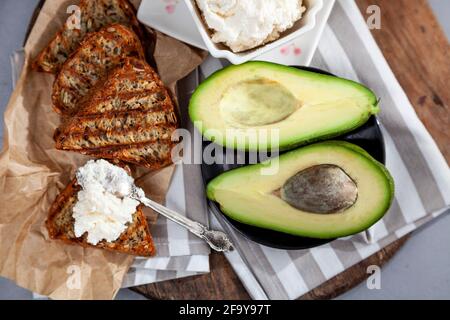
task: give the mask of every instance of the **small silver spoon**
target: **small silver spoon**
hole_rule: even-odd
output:
[[[174,222],[182,226],[198,237],[206,241],[213,250],[220,252],[228,252],[233,250],[233,246],[227,235],[223,232],[210,230],[205,226],[198,222],[191,220],[180,214],[158,203],[147,198],[143,190],[134,185],[133,185],[131,193],[129,197],[134,199]]]

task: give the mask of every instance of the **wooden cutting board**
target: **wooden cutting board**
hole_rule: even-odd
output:
[[[356,0],[363,15],[367,17],[366,11],[369,5],[378,5],[381,10],[381,29],[371,31],[394,72],[407,94],[417,113],[437,143],[449,163],[450,151],[448,124],[448,107],[445,103],[449,101],[450,93],[448,86],[450,79],[450,69],[448,65],[450,58],[449,44],[434,15],[426,0],[417,0],[412,4],[410,0]],[[213,254],[211,258],[211,273],[206,275],[184,279],[170,281],[138,287],[133,290],[151,299],[249,299],[250,297],[223,255]],[[366,271],[369,265],[383,266],[403,245],[407,241],[407,237],[399,240],[305,295],[300,299],[331,299],[349,290],[368,278]]]

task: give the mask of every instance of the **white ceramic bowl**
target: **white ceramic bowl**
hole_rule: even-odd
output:
[[[194,0],[184,0],[192,16],[205,44],[212,56],[219,58],[225,58],[234,64],[240,64],[248,61],[289,42],[311,30],[315,27],[317,13],[323,8],[323,0],[304,0],[303,4],[307,9],[302,18],[295,23],[293,27],[281,34],[281,37],[274,41],[252,50],[239,53],[235,53],[223,44],[218,44],[213,42],[210,36],[210,32],[208,27],[204,22],[199,9]]]

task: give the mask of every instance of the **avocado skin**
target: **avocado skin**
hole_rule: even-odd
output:
[[[350,132],[362,126],[368,121],[371,116],[376,115],[380,112],[379,104],[379,100],[371,90],[361,84],[351,80],[336,77],[295,68],[270,62],[260,61],[251,61],[240,65],[231,65],[215,72],[199,85],[191,97],[189,104],[189,115],[191,120],[204,137],[213,142],[228,148],[232,148],[244,151],[251,152],[257,151],[261,149],[265,150],[269,150],[273,147],[269,144],[255,147],[248,144],[241,146],[237,146],[228,144],[225,138],[221,140],[208,136],[207,132],[209,128],[198,125],[202,120],[197,111],[200,105],[199,101],[202,93],[210,87],[214,87],[214,83],[223,75],[230,72],[237,71],[242,67],[261,68],[266,68],[285,71],[295,74],[299,74],[325,81],[334,80],[338,79],[342,83],[357,88],[367,96],[371,107],[350,125],[333,132],[320,134],[318,137],[313,135],[299,139],[294,135],[287,138],[281,141],[277,149],[280,151],[287,151],[305,145],[321,141],[332,139]]]
[[[327,141],[311,145],[288,152],[280,156],[280,170],[282,170],[283,160],[307,148],[333,148],[335,147],[344,148],[359,155],[363,161],[367,161],[369,163],[384,176],[384,189],[386,201],[379,204],[375,211],[364,224],[360,224],[348,227],[345,231],[331,232],[324,233],[319,230],[295,230],[295,227],[287,228],[263,222],[260,223],[253,218],[249,218],[236,211],[230,210],[219,203],[222,212],[231,218],[239,222],[263,228],[298,236],[321,239],[331,239],[349,236],[363,231],[369,228],[381,219],[382,219],[390,207],[394,198],[395,192],[395,188],[394,179],[384,165],[378,162],[363,149],[353,144],[342,141]],[[262,164],[257,164],[228,171],[212,180],[207,186],[207,197],[211,200],[217,202],[216,192],[221,192],[219,187],[221,183],[230,177],[243,172],[253,171],[257,172]]]

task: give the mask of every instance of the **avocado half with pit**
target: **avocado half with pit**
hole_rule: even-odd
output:
[[[330,239],[351,235],[365,230],[381,219],[389,208],[394,195],[394,182],[386,168],[358,146],[346,142],[336,141],[328,141],[307,146],[284,154],[269,163],[263,163],[240,168],[226,172],[212,180],[207,187],[207,195],[209,199],[218,203],[222,212],[231,218],[242,223],[294,235],[313,238]],[[278,169],[265,171],[269,165]]]
[[[191,119],[204,137],[211,141],[229,148],[252,151],[274,149],[287,150],[313,141],[322,140],[338,136],[361,126],[373,115],[379,112],[377,98],[371,90],[358,83],[348,80],[267,62],[255,61],[239,65],[227,67],[213,74],[198,87],[191,98],[189,109]]]

